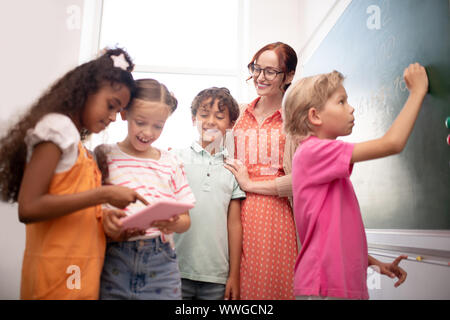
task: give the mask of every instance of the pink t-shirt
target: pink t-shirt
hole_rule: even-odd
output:
[[[292,171],[292,178],[294,202],[294,212],[296,220],[297,229],[302,247],[295,265],[294,292],[297,296],[309,295],[327,297],[336,297],[352,299],[369,299],[366,282],[368,262],[368,252],[365,231],[358,202],[350,178],[353,166],[350,162],[354,146],[353,144],[335,140],[325,140],[312,136],[305,140],[297,149],[293,158]]]

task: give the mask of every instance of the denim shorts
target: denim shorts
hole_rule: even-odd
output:
[[[226,286],[224,284],[196,281],[188,279],[182,278],[182,296],[183,300],[223,300],[224,298]]]
[[[181,281],[175,251],[171,247],[169,243],[163,243],[159,237],[151,239],[108,243],[106,251],[105,260],[101,277],[100,298],[105,300],[118,299],[159,300],[181,300]]]

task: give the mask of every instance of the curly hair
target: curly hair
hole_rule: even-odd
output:
[[[217,99],[219,102],[218,106],[221,113],[226,107],[229,112],[230,122],[232,123],[238,119],[240,111],[239,106],[233,97],[228,89],[223,87],[221,88],[216,87],[213,87],[200,91],[194,99],[191,106],[191,113],[194,118],[197,113],[198,109],[205,100],[211,98],[210,107],[212,106]]]
[[[17,202],[27,156],[27,149],[24,139],[28,129],[33,128],[42,117],[49,113],[61,113],[74,119],[82,113],[88,96],[97,93],[100,88],[106,84],[115,85],[124,85],[130,90],[130,102],[134,96],[136,88],[131,72],[135,66],[127,52],[120,48],[107,49],[100,57],[79,66],[68,72],[58,80],[33,104],[25,115],[13,126],[9,129],[5,136],[0,139],[0,191],[2,201]],[[128,64],[127,70],[114,66],[112,56],[117,56],[123,54]],[[90,134],[86,129],[82,129],[80,133],[82,141]]]

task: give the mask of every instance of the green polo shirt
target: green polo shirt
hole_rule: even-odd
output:
[[[224,159],[228,156],[227,149],[212,155],[197,143],[196,141],[187,149],[173,151],[183,162],[188,181],[196,200],[195,207],[189,211],[191,220],[191,226],[187,232],[174,235],[177,257],[182,278],[199,281],[226,284],[229,271],[229,258],[227,220],[229,203],[232,199],[245,198],[245,193],[240,188],[233,174],[224,167]]]

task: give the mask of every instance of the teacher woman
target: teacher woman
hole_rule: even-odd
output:
[[[291,171],[290,163],[295,148],[283,132],[283,124],[281,106],[283,97],[295,74],[297,63],[297,54],[288,44],[277,42],[265,46],[256,52],[248,66],[249,71],[258,96],[254,101],[241,107],[241,114],[234,127],[235,151],[236,161],[230,161],[226,166],[235,176],[240,186],[248,195],[242,203],[241,216],[243,231],[243,244],[240,273],[241,299],[294,299],[293,286],[294,266],[298,251],[293,213],[288,197],[292,196]]]

